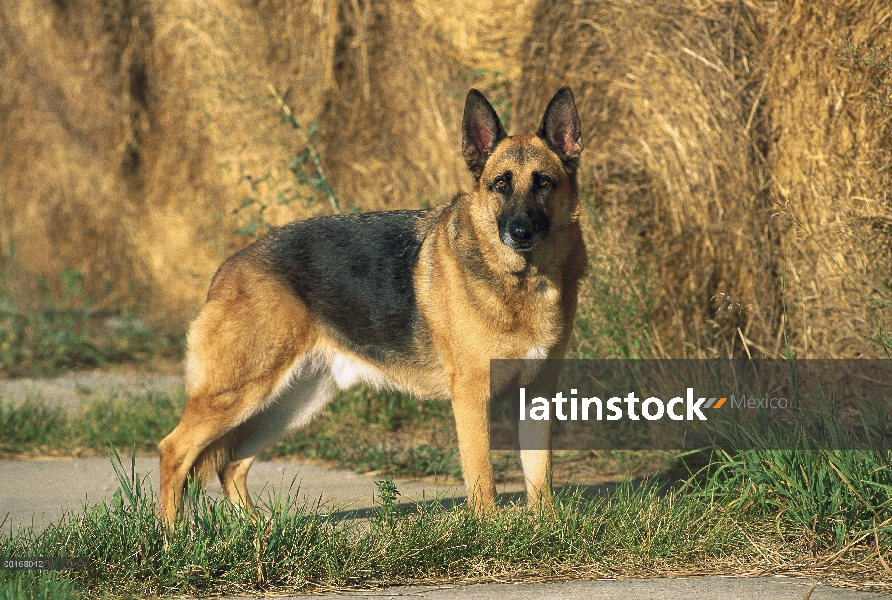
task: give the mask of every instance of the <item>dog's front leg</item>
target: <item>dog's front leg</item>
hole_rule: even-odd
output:
[[[528,418],[518,421],[518,439],[528,507],[540,509],[550,505],[552,500],[552,420],[558,416],[552,413],[550,419],[538,420]],[[561,361],[538,361],[538,369],[532,381],[527,386],[531,397],[539,396],[549,400],[555,396],[561,369]],[[563,352],[563,346],[557,348],[560,356]]]
[[[463,473],[468,490],[468,503],[473,511],[479,513],[493,505],[495,500],[495,488],[492,465],[490,459],[489,413],[489,396],[488,381],[479,378],[472,380],[467,379],[455,383],[453,387],[453,409],[457,430],[460,455]]]
[[[527,419],[518,423],[518,432],[520,451],[520,455],[528,506],[532,508],[542,508],[551,504],[552,495],[551,488],[552,461],[551,442],[551,421],[536,421]]]

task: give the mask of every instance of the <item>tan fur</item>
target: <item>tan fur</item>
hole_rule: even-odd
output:
[[[180,424],[161,443],[161,509],[166,522],[173,526],[187,475],[217,472],[229,500],[250,509],[246,478],[252,462],[263,447],[288,430],[305,425],[338,388],[361,382],[404,390],[422,398],[452,398],[462,465],[472,508],[482,511],[494,503],[495,489],[489,454],[490,359],[561,358],[567,348],[576,306],[578,281],[585,267],[585,252],[578,222],[578,198],[574,174],[567,172],[558,157],[538,136],[520,136],[504,139],[487,160],[473,191],[426,213],[419,232],[423,239],[414,275],[415,298],[426,330],[417,336],[414,359],[375,361],[345,349],[298,297],[264,268],[264,243],[257,243],[225,262],[211,284],[207,303],[189,331],[186,376],[187,402]],[[502,243],[495,218],[499,208],[499,196],[487,186],[493,175],[511,169],[517,186],[531,186],[534,171],[552,174],[554,189],[545,208],[551,221],[548,236],[524,254]],[[550,499],[550,450],[523,450],[522,459],[529,502],[535,505]],[[547,429],[521,432],[547,446],[550,439]],[[472,251],[486,266],[484,278],[469,260]]]
[[[228,262],[213,281],[206,306],[189,330],[186,375],[187,402],[179,425],[159,445],[161,460],[161,502],[164,515],[174,515],[186,476],[191,472],[202,475],[213,469],[219,472],[228,496],[234,485],[226,476],[231,445],[236,441],[224,436],[261,409],[298,357],[314,342],[315,332],[309,314],[282,285],[253,269],[249,255],[244,260]],[[246,493],[241,504],[248,504]]]
[[[566,177],[559,182],[557,198],[561,203],[555,210],[551,234],[530,252],[534,255],[529,263],[500,242],[494,219],[493,196],[479,185],[473,194],[460,196],[446,209],[437,229],[424,245],[415,278],[423,313],[427,319],[451,389],[463,470],[473,506],[486,507],[494,502],[495,490],[489,454],[489,364],[491,358],[516,359],[526,358],[533,347],[548,348],[548,354],[539,358],[562,358],[568,342],[577,300],[577,284],[585,266],[585,253],[578,221],[576,192]],[[511,166],[522,183],[529,178],[533,169],[543,169],[543,162],[554,172],[562,171],[556,158],[537,137],[527,136],[508,139],[490,158],[480,181]],[[456,237],[460,227],[470,228],[487,261],[501,272],[502,276],[496,287],[482,287],[472,284],[457,254]],[[539,451],[534,474],[526,478],[528,497],[531,501],[548,495],[547,475],[550,471],[550,452]],[[518,150],[539,155],[540,160],[520,164],[513,158]],[[456,222],[463,211],[470,217],[464,225]],[[527,462],[534,461],[531,451],[527,451]]]

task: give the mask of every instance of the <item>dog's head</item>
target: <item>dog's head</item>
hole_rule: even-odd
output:
[[[547,237],[550,230],[567,225],[575,220],[577,200],[576,172],[583,145],[580,122],[570,87],[562,87],[549,102],[536,135],[508,136],[492,106],[476,88],[469,91],[464,109],[462,154],[475,178],[474,198],[486,214],[494,215],[500,240],[506,247],[519,252],[529,251]]]

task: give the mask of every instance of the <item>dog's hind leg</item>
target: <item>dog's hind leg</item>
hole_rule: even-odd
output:
[[[234,460],[225,465],[219,470],[218,474],[225,496],[232,502],[248,511],[253,510],[253,504],[249,495],[247,485],[247,474],[257,455],[240,460]]]
[[[263,390],[254,385],[223,394],[190,396],[179,424],[159,445],[161,485],[161,508],[163,516],[169,526],[173,526],[176,514],[181,508],[182,494],[187,477],[191,471],[200,476],[223,462],[228,462],[224,457],[229,451],[226,445],[226,434],[242,421],[253,406],[260,405],[271,390]]]
[[[327,368],[296,378],[288,384],[264,410],[253,416],[230,433],[229,454],[231,462],[221,465],[218,472],[224,493],[231,502],[250,510],[252,505],[247,486],[247,474],[255,458],[261,451],[287,434],[308,424],[333,396],[336,390],[335,380]],[[294,367],[299,370],[301,365]]]
[[[280,283],[262,271],[247,256],[226,263],[214,279],[206,306],[191,327],[188,338],[186,385],[187,401],[180,423],[159,445],[161,485],[161,513],[168,526],[172,527],[181,507],[183,487],[190,472],[201,474],[227,466],[231,460],[231,445],[238,439],[227,435],[266,407],[286,380],[292,367],[314,342],[315,330],[306,307]],[[233,467],[233,483],[241,480],[240,472],[251,465],[247,463],[240,468]]]

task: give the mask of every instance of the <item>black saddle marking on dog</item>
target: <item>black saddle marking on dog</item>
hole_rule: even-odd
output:
[[[333,330],[350,349],[361,355],[380,360],[412,357],[414,336],[419,315],[413,281],[413,275],[423,240],[418,224],[426,211],[401,210],[314,218],[289,224],[270,235],[267,254],[272,268],[328,327]]]

